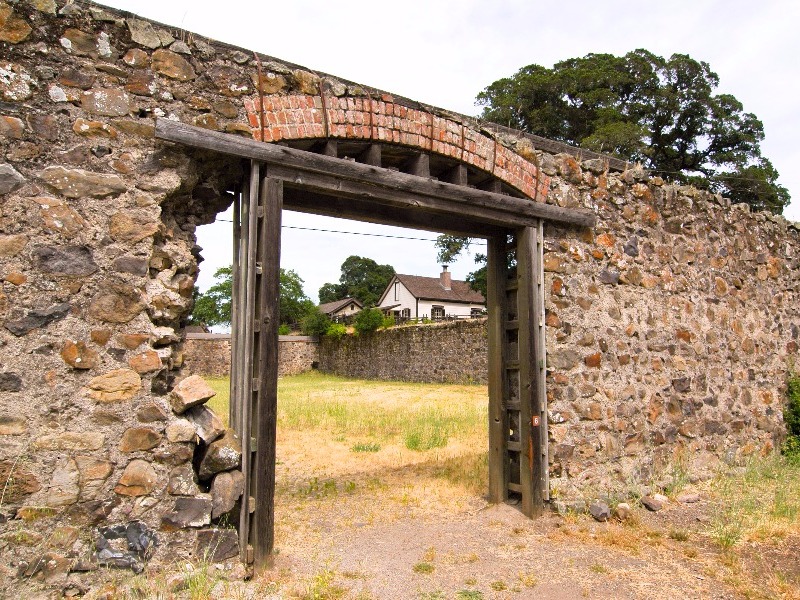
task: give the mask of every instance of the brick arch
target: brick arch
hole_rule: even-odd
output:
[[[550,179],[534,163],[498,142],[467,122],[398,103],[389,94],[382,94],[379,98],[293,94],[245,99],[244,103],[250,128],[255,139],[270,142],[310,139],[348,139],[400,145],[454,159],[491,175],[530,198],[545,201]],[[263,105],[263,112],[259,106],[259,100]]]

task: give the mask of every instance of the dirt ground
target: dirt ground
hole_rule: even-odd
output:
[[[655,514],[636,506],[630,521],[597,522],[587,515],[561,516],[551,512],[536,520],[528,520],[513,504],[489,505],[483,496],[442,478],[439,466],[451,460],[445,452],[432,461],[389,468],[376,478],[372,463],[365,460],[365,470],[340,471],[333,460],[307,483],[289,492],[288,464],[281,480],[285,490],[277,507],[277,554],[274,570],[256,577],[246,588],[245,596],[259,597],[420,599],[583,598],[800,598],[799,539],[786,539],[760,547],[746,545],[735,552],[722,552],[710,537],[709,528],[717,508],[701,487],[699,503],[683,504],[674,501]],[[781,580],[764,585],[779,573]],[[299,465],[290,465],[296,475]],[[464,449],[447,449],[457,454]]]

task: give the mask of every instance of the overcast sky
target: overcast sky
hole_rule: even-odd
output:
[[[731,93],[763,121],[766,136],[761,149],[781,174],[779,181],[796,198],[784,215],[800,222],[800,80],[797,63],[800,58],[800,3],[792,0],[679,0],[672,2],[587,1],[545,2],[534,0],[415,0],[365,2],[302,0],[257,2],[253,0],[107,0],[105,4],[177,27],[439,107],[471,115],[479,113],[473,99],[484,87],[532,62],[549,67],[560,60],[603,52],[619,55],[640,47],[665,57],[680,52],[709,63],[721,79],[717,92]],[[433,244],[428,242],[283,229],[282,266],[297,271],[304,280],[306,293],[314,300],[321,284],[338,280],[340,264],[349,255],[356,254],[393,265],[399,273],[435,276],[438,272]],[[199,244],[205,248],[199,286],[207,289],[215,269],[230,263],[230,223],[218,223],[200,232]],[[434,238],[435,234],[284,212],[284,225]],[[468,257],[450,268],[461,280],[475,265]]]

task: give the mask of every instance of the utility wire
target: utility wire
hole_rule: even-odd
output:
[[[361,232],[357,232],[336,230],[331,230],[319,228],[311,228],[296,226],[281,225],[283,228],[319,232],[344,234],[386,238],[433,242],[437,239],[382,234]],[[216,221],[233,223],[232,220],[218,218]],[[486,245],[486,242],[476,241],[472,244],[479,245]]]

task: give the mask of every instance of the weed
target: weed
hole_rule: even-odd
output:
[[[465,580],[465,584],[471,586],[477,585],[478,581],[475,577],[470,577]]]
[[[421,562],[414,565],[412,569],[415,573],[425,574],[429,574],[433,573],[435,569],[434,565],[428,562]]]
[[[711,527],[711,538],[724,550],[728,550],[741,540],[743,532],[742,531],[741,523],[719,520]]]
[[[669,532],[668,536],[669,538],[677,541],[684,542],[689,539],[689,532],[685,530],[678,529],[674,529]]]
[[[489,584],[489,586],[492,590],[497,591],[504,591],[508,589],[508,588],[507,584],[503,581],[502,580],[498,580]]]
[[[590,570],[595,573],[604,574],[608,573],[609,571],[606,567],[599,563],[594,563],[590,566]]]
[[[483,600],[483,594],[478,590],[468,590],[464,589],[457,592],[456,597],[459,600]]]
[[[532,573],[519,573],[517,578],[521,584],[528,588],[534,588],[538,583],[538,579],[536,575]]]
[[[380,451],[381,448],[380,444],[374,443],[356,443],[351,447],[351,451],[357,453],[372,453]]]
[[[209,563],[203,562],[196,567],[188,570],[184,579],[185,586],[188,591],[191,600],[212,600],[212,593],[217,581],[209,572]]]
[[[419,596],[419,600],[445,600],[446,596],[441,590],[436,590],[429,592],[422,592]]]
[[[348,590],[334,583],[335,572],[329,569],[323,569],[312,578],[304,594],[301,596],[302,600],[336,600],[343,597]]]
[[[416,451],[423,451],[446,446],[448,441],[448,433],[438,424],[421,423],[405,434],[405,444],[406,448]]]

